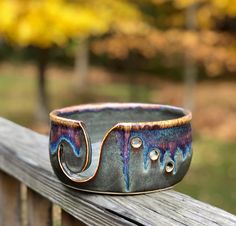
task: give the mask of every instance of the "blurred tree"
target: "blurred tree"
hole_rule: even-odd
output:
[[[161,65],[161,67],[156,67],[154,71],[159,74],[163,67],[170,68],[171,66],[184,68],[185,91],[184,100],[184,105],[188,108],[193,108],[193,95],[194,85],[196,81],[198,66],[205,69],[207,76],[216,76],[224,74],[236,73],[236,42],[235,35],[232,31],[236,32],[236,0],[178,0],[174,1],[160,0],[134,0],[137,4],[146,20],[150,25],[145,33],[132,35],[118,34],[95,41],[92,46],[92,51],[96,54],[102,54],[106,53],[111,59],[118,59],[126,64],[130,67],[133,60],[132,53],[136,52],[144,59],[148,59],[157,65]],[[137,71],[143,67],[135,59]],[[147,62],[145,70],[150,66]],[[222,33],[222,27],[224,27],[224,33]]]
[[[116,33],[131,34],[139,32],[144,29],[146,25],[143,20],[141,12],[137,9],[137,5],[133,3],[132,5],[131,1],[123,0],[116,1],[104,0],[100,1],[98,0],[91,0],[87,2],[87,6],[90,10],[99,11],[103,16],[102,20],[106,23],[106,27],[105,31],[109,33]],[[88,72],[89,56],[89,50],[91,33],[90,35],[80,36],[82,37],[78,40],[78,44],[76,49],[75,58],[75,87],[79,91],[83,91],[86,86],[86,80]],[[106,32],[100,32],[101,34]]]
[[[23,47],[32,46],[38,49],[39,54],[37,58],[38,64],[38,105],[37,113],[40,120],[46,120],[47,116],[46,112],[48,111],[47,102],[47,96],[45,87],[46,83],[45,73],[48,54],[52,46],[57,45],[64,47],[69,40],[74,39],[78,39],[85,40],[91,36],[102,34],[109,31],[116,31],[128,33],[135,31],[141,22],[141,16],[135,5],[125,0],[118,0],[114,1],[106,0],[80,0],[76,1],[58,0],[2,0],[0,3],[1,14],[0,12],[0,34],[6,41]],[[86,63],[89,61],[80,57],[82,54],[86,59],[86,46],[80,48],[81,53],[77,55],[82,59],[80,64],[75,63],[81,68],[80,74],[86,73]],[[82,44],[87,42],[83,40]]]
[[[194,3],[195,4],[197,4],[196,17],[197,15],[198,24],[200,28],[214,28],[216,24],[216,21],[224,19],[227,16],[231,17],[235,17],[236,15],[236,0],[178,0],[174,1],[174,6],[179,9],[183,9],[184,10]]]
[[[185,65],[184,78],[185,86],[184,103],[184,107],[185,107],[190,110],[193,110],[194,98],[194,91],[197,78],[197,68],[196,63],[189,52],[187,50],[185,53]],[[197,28],[196,13],[197,5],[198,4],[194,3],[193,4],[188,6],[186,10],[186,28],[191,31],[195,32]]]
[[[92,44],[92,51],[96,54],[102,54],[106,53],[111,59],[116,58],[124,61],[129,59],[130,53],[134,51],[138,52],[143,58],[150,59],[154,59],[158,54],[162,66],[166,67],[177,66],[183,66],[185,52],[187,52],[194,62],[201,66],[206,71],[206,75],[211,76],[216,76],[224,74],[232,74],[236,72],[236,41],[235,37],[236,25],[236,0],[178,0],[174,1],[158,0],[135,0],[143,13],[143,16],[150,26],[143,33],[130,35],[120,34],[115,34],[112,36],[97,40]],[[193,2],[195,6],[193,11],[191,8]],[[195,18],[193,24],[191,17]]]

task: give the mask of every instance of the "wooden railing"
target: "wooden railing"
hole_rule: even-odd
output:
[[[186,195],[170,190],[150,194],[131,196],[119,196],[88,194],[70,189],[62,185],[55,176],[50,166],[48,150],[48,137],[44,136],[22,127],[4,119],[0,118],[0,226],[16,226],[21,225],[21,217],[25,218],[29,226],[51,226],[53,221],[52,212],[52,205],[56,204],[61,207],[61,223],[58,224],[63,226],[82,225],[97,225],[101,226],[106,225],[177,225],[236,225],[236,216],[220,209],[194,199]],[[27,186],[26,211],[22,211],[22,200],[21,183]]]

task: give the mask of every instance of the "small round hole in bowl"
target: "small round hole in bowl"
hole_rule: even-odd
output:
[[[174,169],[174,162],[172,161],[168,161],[170,162],[167,162],[165,169],[166,172],[168,173],[172,173]]]

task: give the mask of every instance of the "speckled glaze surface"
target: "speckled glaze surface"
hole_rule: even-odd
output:
[[[167,188],[173,186],[182,179],[188,170],[191,160],[192,154],[191,113],[183,109],[171,106],[152,104],[139,104],[129,103],[123,104],[109,103],[106,104],[80,105],[56,110],[50,113],[51,126],[50,137],[50,160],[55,173],[64,184],[70,187],[81,190],[99,193],[126,194],[144,193]]]

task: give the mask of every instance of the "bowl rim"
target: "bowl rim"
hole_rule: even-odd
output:
[[[76,105],[62,108],[51,111],[49,115],[51,121],[60,124],[71,126],[78,126],[78,124],[86,124],[84,121],[67,118],[60,115],[62,114],[69,113],[77,113],[89,111],[94,111],[92,112],[100,111],[108,109],[112,109],[116,110],[141,108],[149,110],[151,109],[155,110],[170,111],[174,113],[182,113],[183,116],[171,119],[165,120],[152,121],[132,122],[121,122],[115,123],[112,128],[116,127],[118,129],[124,129],[128,127],[131,129],[137,130],[147,128],[145,129],[160,128],[167,128],[184,125],[190,122],[192,118],[192,113],[188,110],[183,108],[170,105],[155,104],[141,103],[98,103],[94,104],[88,104]]]

